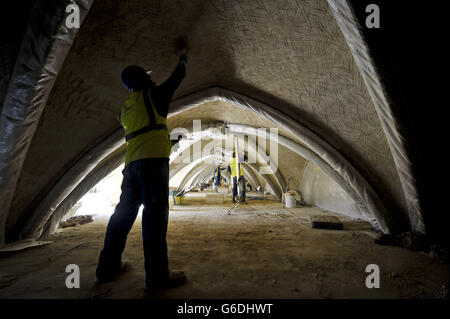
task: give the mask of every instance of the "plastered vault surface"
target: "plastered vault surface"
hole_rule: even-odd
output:
[[[390,210],[405,211],[405,201],[392,157],[373,105],[342,34],[325,0],[294,1],[110,1],[96,0],[81,28],[54,86],[25,161],[6,226],[11,228],[32,209],[54,182],[89,149],[120,126],[116,118],[128,94],[120,81],[120,72],[126,65],[137,64],[153,70],[153,78],[158,83],[166,79],[177,62],[172,42],[177,36],[186,35],[189,40],[189,56],[187,76],[175,94],[176,98],[216,85],[235,91],[270,105],[310,128],[337,149],[366,177]],[[230,105],[208,105],[209,112],[198,112],[198,119],[218,119],[236,122],[236,118],[246,119],[248,115]],[[187,124],[182,116],[177,118],[177,124]],[[300,176],[294,176],[295,184],[299,183]],[[283,175],[287,178],[289,171],[284,168]],[[294,158],[293,154],[286,154],[286,159]],[[281,165],[287,166],[284,159]]]

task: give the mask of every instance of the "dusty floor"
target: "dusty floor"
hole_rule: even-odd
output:
[[[242,206],[226,214],[232,203],[228,201],[221,206],[207,205],[188,197],[184,206],[171,206],[168,234],[169,257],[172,268],[183,269],[189,278],[184,286],[157,294],[147,295],[143,292],[144,283],[143,258],[140,220],[137,220],[129,236],[123,258],[132,264],[132,269],[113,282],[99,286],[95,285],[95,269],[99,252],[102,246],[107,217],[95,217],[93,223],[66,229],[49,237],[54,243],[0,256],[0,298],[339,298],[448,298],[449,269],[447,265],[422,254],[395,247],[380,246],[374,243],[374,233],[368,224],[339,217],[344,223],[344,231],[310,229],[308,215],[323,214],[319,209],[310,207],[285,209],[278,203],[266,200],[252,200],[248,206]],[[65,285],[65,267],[69,264],[78,264],[81,271],[81,289],[67,289]],[[378,264],[381,271],[381,288],[368,290],[365,285],[365,267],[369,264]]]

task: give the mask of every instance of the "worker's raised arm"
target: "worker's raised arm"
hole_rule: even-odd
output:
[[[178,63],[171,75],[167,80],[160,85],[156,87],[152,90],[152,98],[156,103],[156,107],[160,116],[167,117],[170,102],[172,98],[175,91],[178,87],[185,76],[186,72],[186,68],[185,66],[187,59],[186,55],[181,55],[179,59]]]
[[[177,64],[174,70],[169,78],[159,86],[160,91],[169,102],[172,98],[175,91],[179,86],[184,78],[186,74],[186,65],[187,59],[186,55],[181,55]]]

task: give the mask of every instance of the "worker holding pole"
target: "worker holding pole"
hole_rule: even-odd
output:
[[[185,76],[187,59],[184,48],[185,44],[181,43],[182,48],[178,50],[178,63],[170,77],[158,87],[152,80],[149,73],[142,68],[134,65],[126,67],[122,73],[122,81],[130,93],[121,111],[120,121],[125,130],[126,151],[120,200],[107,226],[103,249],[100,254],[99,261],[96,272],[98,282],[106,282],[111,280],[126,270],[126,263],[122,263],[121,256],[125,247],[127,236],[137,216],[139,208],[143,204],[142,223],[142,230],[146,278],[146,292],[152,292],[178,286],[184,283],[186,278],[182,271],[169,271],[166,238],[168,220],[169,174],[169,157],[172,144],[169,137],[167,125],[167,119],[169,104],[175,91]]]

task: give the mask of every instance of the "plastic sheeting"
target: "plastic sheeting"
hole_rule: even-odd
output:
[[[357,219],[363,220],[367,220],[366,216],[362,215],[357,204],[355,203],[354,199],[349,196],[348,192],[344,191],[342,187],[335,182],[332,178],[312,162],[308,162],[303,172],[299,187],[303,202],[330,211]]]
[[[193,169],[185,176],[180,184],[180,189],[186,187],[186,185],[190,180],[194,181],[196,178],[198,176],[211,167],[210,172],[210,173],[212,177],[214,173],[214,169],[218,166],[203,165],[199,165],[201,166],[198,166]],[[255,185],[255,189],[259,185],[258,181],[252,171],[251,171],[245,167],[244,168],[244,172],[248,179],[252,185]],[[224,178],[228,181],[232,180],[230,175],[226,170],[221,172],[222,178]]]
[[[269,166],[276,180],[278,185],[281,192],[282,194],[286,189],[286,183],[283,176],[281,174],[277,167],[276,167],[274,163],[275,163],[274,156],[269,155],[268,157],[269,161]],[[252,149],[251,144],[247,145],[249,151],[253,151],[253,152],[261,154],[266,155],[266,150],[265,145],[259,143],[257,149]],[[239,134],[241,133],[237,134],[235,135],[241,138],[244,139],[245,134]],[[261,172],[261,167],[260,170]]]
[[[224,125],[218,122],[217,127],[209,127],[202,131],[195,134],[191,134],[190,139],[176,151],[176,154],[172,153],[170,157],[171,161],[175,160],[177,156],[181,156],[182,152],[205,136],[207,136],[212,139],[222,139],[225,135],[222,133],[213,133],[218,131],[216,130]],[[282,194],[286,188],[286,183],[283,177],[280,173],[276,168],[272,168],[274,175],[279,187]],[[257,149],[252,148],[251,144],[247,144],[248,148],[259,155],[263,154],[266,155],[266,151],[265,146],[260,145]],[[175,168],[171,170],[170,178],[174,177],[185,165],[179,164]],[[240,138],[243,138],[243,134],[238,130],[230,130],[230,125],[228,122],[226,125],[228,133],[239,133],[235,135]],[[274,162],[273,158],[269,156],[270,162],[272,167]],[[201,156],[195,156],[196,154],[193,155],[194,158],[198,158]],[[222,153],[226,153],[226,150],[223,150]],[[256,135],[255,133],[250,135]],[[201,162],[203,159],[199,159]],[[257,128],[252,128],[255,130]]]
[[[349,210],[344,213],[349,216],[355,218],[360,218],[365,220],[376,226],[377,222],[376,220],[358,195],[350,185],[346,183],[342,176],[320,157],[309,149],[285,136],[278,134],[278,143],[310,161],[316,165],[339,185],[347,194],[351,199],[358,210],[354,212]],[[254,135],[259,134],[267,139],[269,138],[267,131],[257,131],[257,128],[247,125],[229,123],[227,126],[229,131],[250,135]]]
[[[42,228],[47,221],[60,204],[77,186],[102,160],[118,148],[124,143],[124,134],[122,129],[109,136],[101,142],[76,163],[65,175],[63,175],[39,204],[23,230],[24,235],[28,237],[40,237]]]
[[[178,142],[178,146],[176,150],[172,151],[170,158],[169,163],[171,163],[186,150],[201,139],[206,137],[213,138],[218,138],[216,139],[224,138],[224,135],[215,131],[217,130],[205,129],[198,132],[193,132],[189,134],[184,134],[186,135],[183,139]],[[171,113],[170,116],[174,116]]]
[[[334,171],[341,176],[345,184],[347,184],[353,189],[372,216],[373,225],[386,233],[392,232],[395,228],[393,220],[380,198],[366,180],[339,152],[313,132],[301,124],[293,120],[288,116],[268,105],[245,96],[220,87],[213,87],[177,100],[171,106],[171,112],[178,113],[184,110],[192,108],[207,102],[220,101],[226,102],[236,106],[251,110],[255,113],[272,121],[295,136],[313,152],[319,157],[323,159]]]
[[[374,105],[391,151],[396,168],[402,185],[407,207],[412,230],[424,234],[426,230],[422,215],[414,176],[412,170],[410,158],[405,146],[404,139],[398,127],[398,123],[387,97],[385,89],[376,70],[367,46],[358,27],[359,25],[354,15],[350,4],[345,0],[328,0],[329,5],[334,16],[346,40],[348,45],[362,76]]]
[[[340,153],[314,133],[299,123],[268,105],[234,92],[218,87],[212,87],[178,99],[171,103],[168,117],[169,117],[208,102],[223,101],[252,111],[259,115],[271,120],[279,126],[287,130],[299,139],[310,151],[311,158],[320,159],[329,166],[327,170],[340,185],[345,185],[349,194],[353,194],[370,215],[372,224],[386,233],[392,232],[393,226],[389,213],[375,192],[364,178],[359,173]],[[100,143],[78,161],[51,189],[35,211],[33,217],[30,221],[24,234],[31,237],[41,233],[42,228],[60,204],[76,187],[98,163],[114,150],[123,144],[123,129],[119,128],[108,136],[104,141]],[[261,175],[280,200],[281,195],[276,187],[265,175]]]
[[[186,184],[192,179],[194,179],[200,174],[206,170],[210,169],[210,173],[212,177],[216,166],[211,164],[201,164],[196,166],[191,170],[190,170],[182,180],[178,188],[181,189],[185,188]]]
[[[180,183],[178,188],[181,189],[185,188],[187,183],[192,179],[194,179],[200,174],[204,171],[210,169],[210,173],[212,177],[213,176],[214,170],[217,166],[216,165],[207,163],[208,164],[200,164],[194,167],[185,175]]]
[[[198,164],[202,162],[204,162],[213,163],[216,156],[212,154],[204,156],[200,156],[202,155],[200,153],[197,157],[196,153],[192,155],[194,156],[192,157],[197,158],[193,161],[188,163],[180,163],[176,166],[175,167],[171,167],[170,170],[169,180],[176,176],[183,168],[189,165],[192,165],[192,168],[196,166]]]
[[[0,245],[4,240],[4,225],[26,153],[47,98],[59,70],[70,46],[76,30],[67,30],[62,23],[63,9],[68,2],[55,3],[42,0],[38,0],[31,16],[0,118]],[[392,231],[394,226],[391,217],[377,195],[366,181],[349,162],[327,143],[306,128],[270,106],[233,92],[217,87],[197,92],[172,103],[170,116],[206,102],[221,100],[249,109],[273,121],[298,136],[303,143],[341,177],[342,181],[352,189],[367,209],[374,217],[382,230],[387,233]],[[332,12],[348,44],[375,106],[392,153],[403,188],[412,227],[415,231],[426,232],[423,220],[409,158],[385,93],[350,7],[346,1],[328,0]],[[100,143],[79,162],[89,164],[84,168],[77,164],[63,176],[63,181],[53,186],[33,213],[23,232],[23,236],[33,236],[48,219],[62,201],[104,156],[108,155],[108,149],[121,144],[123,133],[121,128],[110,136],[110,144]],[[70,2],[80,4],[82,20],[93,1],[74,0]]]
[[[216,166],[212,164],[206,167],[205,167],[199,172],[196,175],[193,179],[191,186],[195,185],[199,185],[202,182],[209,182],[213,177],[213,172],[215,167]]]
[[[272,191],[272,194],[275,195],[275,196],[277,200],[281,200],[282,196],[282,194],[276,187],[266,174],[261,174],[258,176],[261,176],[265,182],[266,184],[265,189],[267,190],[268,186]],[[245,163],[245,166],[250,168],[255,174],[259,174],[259,170],[255,163]]]
[[[208,176],[208,174],[213,177],[214,170],[216,166],[208,165],[197,167],[190,171],[183,180],[183,181],[180,185],[180,189],[185,187],[187,183],[192,179],[191,186],[200,180],[200,181]],[[255,188],[259,185],[252,170],[247,168],[244,162],[244,174],[252,186],[253,184]],[[224,178],[231,183],[232,183],[230,174],[224,170],[222,173],[222,178]]]
[[[65,7],[70,3],[78,5],[80,9],[80,21],[83,20],[92,3],[92,0],[52,1],[37,0],[33,8],[16,62],[0,117],[0,245],[5,242],[5,223],[8,215],[9,209],[28,149],[45,105],[58,73],[70,48],[77,29],[68,29],[65,25]]]
[[[66,215],[75,204],[91,189],[105,177],[118,167],[124,163],[125,159],[125,151],[121,151],[113,156],[105,163],[94,168],[63,200],[54,211],[43,228],[42,236],[54,233],[58,227],[60,221],[66,217]]]
[[[256,176],[252,170],[246,166],[248,164],[244,163],[243,165],[244,173],[248,180],[255,190],[256,190],[257,187],[260,186],[264,189],[260,184]],[[230,177],[231,179],[231,176]]]

